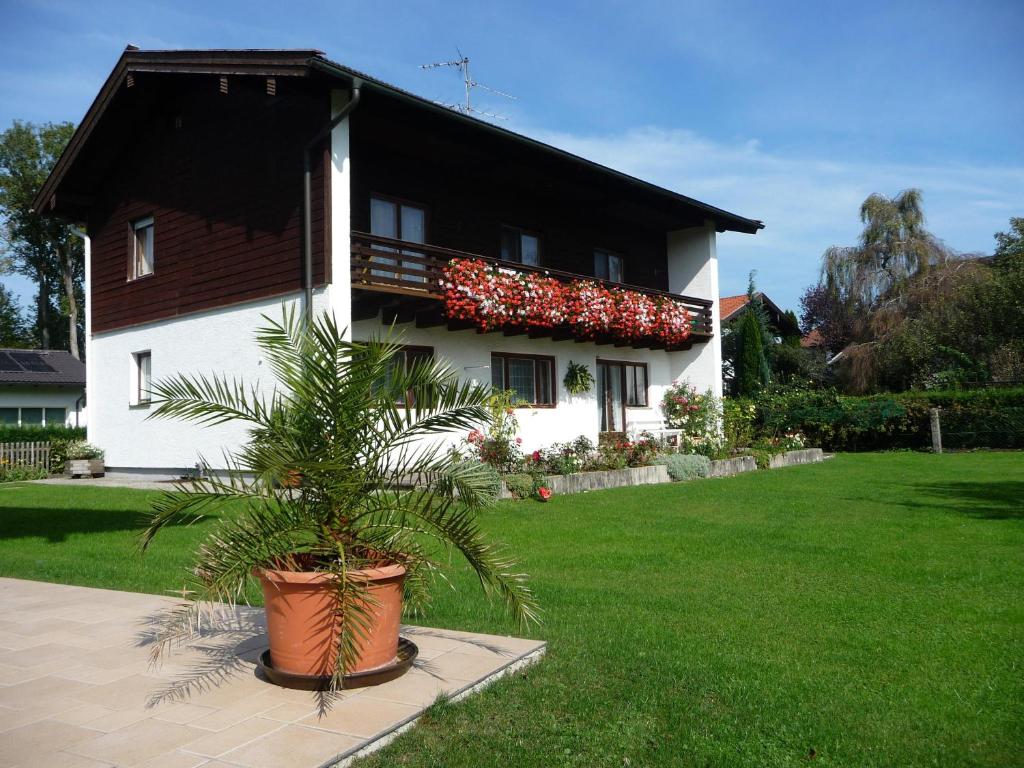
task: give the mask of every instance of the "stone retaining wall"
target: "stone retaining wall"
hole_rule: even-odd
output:
[[[755,471],[757,467],[755,459],[751,456],[742,456],[733,458],[711,461],[711,465],[709,477],[724,477],[746,472]]]
[[[770,457],[769,468],[773,469],[804,464],[821,462],[825,458],[822,449],[817,448],[790,451]]]
[[[545,477],[545,485],[557,495],[581,493],[586,491],[607,489],[628,486],[667,483],[672,481],[664,465],[654,465],[626,469],[576,473],[569,475],[551,475]],[[512,498],[502,481],[501,498]]]

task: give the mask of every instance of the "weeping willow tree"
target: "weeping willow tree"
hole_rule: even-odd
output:
[[[863,229],[857,245],[845,247],[833,246],[824,253],[819,286],[831,307],[829,314],[844,326],[847,345],[843,352],[843,372],[849,388],[855,391],[866,391],[877,381],[879,361],[877,346],[903,319],[912,281],[945,264],[950,256],[948,249],[926,229],[921,190],[908,188],[891,198],[877,193],[871,195],[861,204],[860,215]]]

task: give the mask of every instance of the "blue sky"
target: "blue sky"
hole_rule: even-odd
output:
[[[477,80],[519,96],[517,102],[479,96],[482,103],[510,117],[503,125],[767,224],[757,236],[726,234],[719,241],[722,295],[742,293],[750,270],[757,269],[759,286],[780,304],[794,309],[802,289],[815,280],[821,254],[828,246],[856,241],[858,204],[871,192],[893,194],[912,185],[923,189],[929,228],[958,251],[991,252],[994,231],[1006,229],[1010,215],[1024,216],[1024,101],[1021,97],[1023,2],[707,2],[640,0],[601,3],[305,2],[298,4],[177,0],[173,3],[0,0],[0,127],[17,118],[36,121],[79,120],[127,42],[148,48],[229,47],[316,47],[340,61],[433,99],[458,100],[461,86],[454,72],[423,72],[418,64],[452,57],[456,44],[470,57]],[[2,279],[30,299],[31,288],[7,274]]]

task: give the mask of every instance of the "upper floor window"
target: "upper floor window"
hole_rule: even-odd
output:
[[[596,278],[607,280],[614,282],[623,282],[623,261],[621,255],[602,249],[595,249],[594,254],[594,274]]]
[[[426,210],[422,207],[412,204],[373,196],[371,200],[371,234],[383,237],[415,243],[426,243]],[[375,256],[372,261],[385,265],[401,266],[398,270],[380,269],[371,270],[374,275],[415,282],[425,281],[424,266],[416,257],[423,257],[423,253],[412,250],[402,250],[401,253],[415,258],[402,260],[387,255]],[[371,248],[388,253],[395,253],[399,250],[375,243]]]
[[[154,239],[154,217],[146,217],[132,222],[132,244],[133,252],[129,279],[135,279],[154,273],[154,255],[153,251]]]
[[[518,402],[533,406],[554,406],[555,402],[554,358],[548,356],[526,355],[506,353],[491,353],[491,372],[492,388],[513,391]]]
[[[540,266],[540,236],[536,233],[532,233],[512,226],[503,226],[501,230],[501,259],[520,263],[531,266]]]

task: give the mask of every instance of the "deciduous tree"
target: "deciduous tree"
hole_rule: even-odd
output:
[[[64,346],[76,357],[80,358],[79,337],[79,305],[83,275],[83,258],[82,243],[67,223],[41,216],[32,210],[33,199],[72,135],[74,127],[71,123],[46,123],[38,126],[28,122],[15,121],[12,127],[0,134],[0,213],[3,217],[1,242],[7,268],[25,275],[35,282],[37,289],[34,333],[39,347]]]

